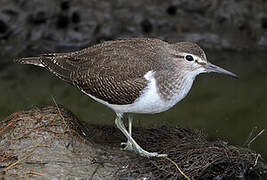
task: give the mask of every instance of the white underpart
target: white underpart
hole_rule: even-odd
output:
[[[83,91],[86,94],[95,100],[105,105],[114,110],[117,114],[130,113],[150,114],[159,113],[165,111],[169,109],[186,96],[190,89],[193,83],[194,79],[196,75],[192,75],[192,77],[189,77],[186,87],[182,88],[183,90],[179,92],[174,95],[167,101],[162,98],[159,93],[156,80],[154,76],[154,71],[150,71],[145,74],[144,78],[149,82],[147,86],[142,92],[140,97],[135,100],[133,104],[122,105],[110,104],[107,102],[93,96]]]

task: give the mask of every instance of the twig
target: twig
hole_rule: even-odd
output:
[[[1,129],[0,130],[0,135],[3,133],[9,128],[14,125],[15,122],[14,121],[10,121],[12,122],[8,123],[8,125],[7,125]]]
[[[2,121],[1,119],[1,124],[4,123],[5,123],[13,119],[17,119],[20,115],[24,113],[24,111],[18,111],[20,112],[15,112],[10,115],[4,119]],[[17,121],[21,120],[22,119],[18,119]]]
[[[64,118],[61,112],[57,103],[56,102],[56,101],[52,95],[51,97],[55,105],[56,106],[59,113],[63,120],[64,120]]]
[[[35,130],[40,129],[46,125],[42,125],[35,127],[31,129],[29,128],[25,129],[25,132],[27,130],[29,131],[16,138],[11,139],[13,140],[19,140],[19,139],[27,137],[27,135],[28,135],[34,131]],[[31,130],[28,130],[29,129]]]
[[[253,166],[254,167],[257,165],[259,157],[261,157],[260,153],[259,155],[258,153]]]
[[[92,180],[93,180],[93,176],[94,176],[101,165],[99,164],[95,169],[91,175],[89,179]]]
[[[61,116],[63,121],[66,126],[67,124],[63,115],[62,114],[58,105],[56,102],[56,101],[52,95],[51,97],[54,103],[57,108],[59,115]],[[63,134],[65,134],[67,132],[72,132],[78,135],[78,137],[82,140],[86,141],[79,133],[74,130],[65,130],[64,126],[61,126],[64,131]]]
[[[257,128],[257,126],[254,126],[250,132],[248,137],[244,144],[242,145],[244,146],[248,146],[248,144],[254,132]]]
[[[65,126],[67,125],[65,119],[62,114],[58,105],[55,100],[53,96],[51,96],[54,103],[57,108],[58,112],[62,119]],[[65,129],[63,125],[61,124],[62,129],[65,131]]]
[[[25,160],[31,156],[32,156],[33,152],[29,153],[29,154],[24,156],[24,157],[12,164],[5,168],[3,171],[5,171],[9,170],[21,162]]]
[[[31,149],[35,149],[39,147],[52,147],[50,145],[42,144],[38,144],[40,145],[31,146],[27,148],[23,151],[21,152],[25,152]]]
[[[175,165],[178,170],[185,178],[185,179],[190,180],[190,179],[179,167],[173,160],[167,157],[162,157],[164,158],[171,162],[171,163]]]
[[[45,175],[38,172],[30,171],[28,172],[23,173],[26,174],[31,174],[39,176],[43,176]]]
[[[256,140],[261,134],[264,134],[262,133],[266,130],[264,129],[262,129],[255,137],[250,140],[247,146],[250,148],[250,144]]]

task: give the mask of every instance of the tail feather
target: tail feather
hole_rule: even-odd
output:
[[[49,59],[43,59],[42,61],[46,68],[51,72],[61,79],[68,82],[71,82],[70,78],[71,72],[70,70],[65,68],[62,66],[58,65],[58,63],[55,63]]]
[[[29,64],[42,67],[45,67],[41,62],[39,59],[41,58],[39,57],[26,57],[28,58],[23,58],[17,59],[16,58],[15,63],[22,64]]]
[[[70,83],[71,83],[71,79],[70,78],[72,70],[75,68],[73,65],[69,64],[64,61],[64,58],[61,59],[53,54],[48,54],[46,55],[42,55],[38,57],[31,57],[16,59],[15,62],[19,64],[29,64],[46,68],[48,70],[52,73],[54,74],[61,79]]]

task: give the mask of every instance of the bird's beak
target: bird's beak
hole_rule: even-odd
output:
[[[210,63],[208,63],[204,65],[204,69],[205,68],[207,72],[214,72],[224,74],[231,76],[235,78],[237,78],[239,77],[235,74],[231,72],[219,67],[219,66],[214,65]]]

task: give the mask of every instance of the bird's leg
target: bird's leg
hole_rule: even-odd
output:
[[[117,114],[117,116],[115,120],[115,122],[116,126],[120,129],[122,133],[126,136],[128,142],[129,141],[132,145],[132,151],[134,151],[142,156],[149,157],[164,157],[168,155],[164,154],[159,154],[155,152],[153,152],[151,153],[146,151],[140,147],[130,135],[128,131],[126,129],[124,125],[122,120],[122,116],[121,114]]]
[[[129,123],[128,127],[129,131],[128,130],[130,137],[132,134],[132,128],[133,116],[134,115],[130,114],[128,116],[128,123]]]
[[[132,128],[133,116],[134,115],[130,114],[128,116],[128,124],[129,122],[128,128],[128,132],[131,137],[132,137]],[[125,145],[125,149],[124,147],[125,150],[134,151],[132,143],[130,142],[128,138],[127,137],[127,142],[126,143],[124,142],[121,143],[121,145]]]

